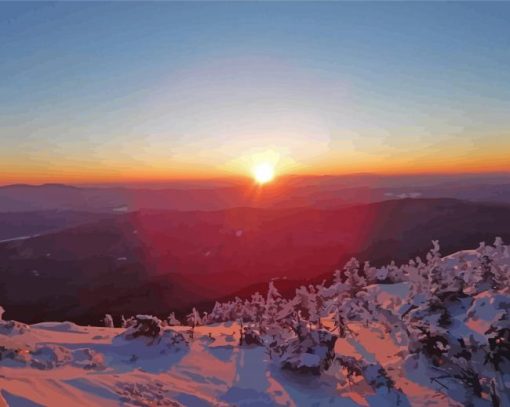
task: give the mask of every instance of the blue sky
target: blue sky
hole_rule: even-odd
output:
[[[283,172],[305,172],[408,171],[455,168],[506,169],[501,153],[510,146],[510,3],[308,3],[93,3],[36,3],[0,3],[0,171],[6,179],[29,179],[37,174],[42,179],[130,176],[134,171],[144,177],[176,177],[243,173],[255,159],[274,160]]]

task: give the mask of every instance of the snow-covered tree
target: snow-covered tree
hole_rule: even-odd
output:
[[[275,286],[273,281],[270,281],[267,294],[265,304],[265,308],[261,328],[264,333],[268,333],[270,334],[279,331],[278,323],[282,318],[282,311],[286,303],[285,299],[281,295]]]
[[[303,334],[288,340],[285,347],[278,359],[283,368],[302,373],[309,373],[317,375],[329,368],[335,357],[334,348],[337,337],[326,330],[322,329],[308,330]]]
[[[112,328],[114,328],[114,323],[113,318],[110,314],[106,314],[103,320],[105,327]]]
[[[249,319],[257,325],[260,331],[261,322],[262,323],[266,307],[266,303],[264,297],[260,293],[256,292],[256,293],[252,295],[250,300],[245,303],[245,308],[249,314]]]
[[[397,266],[393,260],[388,267],[387,265],[387,279],[392,283],[398,283],[403,281],[405,276],[404,277],[404,272],[402,268]]]
[[[226,320],[226,317],[224,309],[224,305],[216,301],[214,306],[212,310],[208,315],[208,323],[222,322]]]
[[[176,317],[174,312],[171,312],[169,316],[167,318],[167,322],[169,326],[180,326],[181,324],[181,323]]]
[[[348,285],[351,292],[355,293],[361,289],[366,287],[367,283],[366,279],[360,267],[360,264],[358,260],[354,258],[351,258],[344,267],[344,272],[345,280],[344,282]]]
[[[309,289],[303,286],[295,290],[296,294],[293,300],[290,301],[295,310],[299,312],[301,317],[309,321],[310,323],[315,325],[320,324],[320,318],[317,300],[317,292],[313,286],[309,286]]]
[[[191,336],[193,339],[195,327],[198,326],[202,325],[202,317],[201,319],[200,314],[194,306],[191,313],[187,315],[187,319],[188,325],[190,325],[192,329],[191,332]]]

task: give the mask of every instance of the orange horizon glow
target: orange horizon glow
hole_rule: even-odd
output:
[[[253,182],[253,173],[234,173],[222,171],[200,171],[189,173],[162,172],[158,173],[141,173],[121,172],[114,174],[85,172],[61,173],[49,172],[45,174],[40,172],[36,175],[26,173],[22,174],[0,174],[0,186],[15,184],[25,184],[38,185],[51,183],[84,185],[89,184],[104,184],[141,183],[149,184],[154,183],[219,180],[248,182]],[[475,165],[462,167],[453,165],[440,168],[415,168],[384,170],[354,168],[350,171],[337,171],[324,169],[320,171],[307,171],[279,172],[278,178],[284,179],[288,177],[351,176],[350,175],[368,174],[384,176],[412,176],[457,175],[510,174],[510,166],[492,166],[484,167]]]
[[[244,155],[235,160],[222,158],[221,156],[189,157],[179,156],[179,160],[165,159],[137,161],[136,157],[118,157],[111,153],[112,159],[90,160],[85,161],[71,157],[57,160],[43,159],[39,158],[35,161],[11,158],[0,162],[0,185],[20,183],[108,183],[131,182],[154,182],[184,180],[225,179],[243,179],[252,178],[253,168],[257,163],[266,162],[272,165],[279,177],[292,175],[301,176],[313,176],[328,175],[337,176],[360,173],[370,173],[383,175],[430,174],[497,173],[510,172],[510,165],[508,161],[508,142],[504,141],[499,146],[493,145],[488,148],[472,148],[468,152],[452,147],[416,152],[385,154],[343,150],[339,152],[331,150],[306,158],[293,159],[289,153],[281,154],[272,149]]]
[[[392,156],[374,155],[369,157],[365,154],[353,152],[345,153],[341,158],[338,153],[330,151],[305,162],[297,162],[289,157],[278,153],[271,149],[246,155],[234,161],[228,161],[222,164],[215,164],[210,161],[196,162],[157,162],[150,166],[143,163],[123,163],[116,160],[105,160],[93,165],[80,161],[74,162],[70,159],[49,164],[44,162],[0,162],[0,185],[17,184],[37,184],[52,183],[75,184],[149,183],[178,181],[219,180],[237,180],[244,181],[253,180],[253,168],[260,163],[269,163],[279,178],[290,176],[343,176],[352,174],[367,173],[386,176],[509,173],[510,169],[508,162],[507,150],[491,148],[471,154],[455,152],[450,149],[443,149],[436,152],[428,152],[421,157],[409,154]]]
[[[96,162],[69,159],[65,160],[31,161],[12,160],[0,162],[0,184],[27,183],[101,183],[136,182],[155,182],[181,180],[227,179],[251,179],[254,166],[262,162],[270,163],[279,177],[293,175],[299,176],[342,175],[361,173],[370,173],[383,175],[489,173],[494,172],[503,173],[510,172],[510,165],[508,159],[508,150],[505,145],[483,149],[474,149],[470,151],[461,151],[454,148],[444,148],[436,150],[422,151],[420,156],[416,152],[404,154],[387,155],[379,154],[368,155],[358,151],[345,151],[341,153],[330,150],[309,159],[294,160],[288,155],[281,154],[271,149],[245,155],[236,160],[220,162],[220,157],[201,159],[182,158],[178,161],[172,159],[155,161],[149,165],[145,162],[138,162],[133,158],[132,162],[124,162],[114,155],[112,160],[103,160]]]
[[[37,155],[27,150],[22,157],[11,155],[0,161],[0,185],[23,183],[31,184],[54,183],[79,184],[138,183],[215,179],[246,180],[252,179],[253,169],[258,163],[266,162],[272,165],[279,178],[289,176],[318,176],[325,175],[338,176],[361,173],[385,175],[397,175],[485,173],[510,173],[508,154],[510,147],[510,138],[503,135],[475,143],[463,143],[461,139],[444,144],[418,148],[412,145],[396,148],[383,143],[366,148],[355,143],[347,132],[342,141],[328,144],[313,138],[300,140],[299,145],[293,143],[292,138],[284,137],[277,143],[261,140],[254,140],[247,145],[231,143],[222,148],[210,149],[203,146],[177,154],[167,154],[163,149],[145,148],[140,144],[126,143],[120,150],[106,149],[99,145],[94,147],[95,154],[84,156],[74,153],[68,156],[55,154],[50,151]],[[256,148],[255,143],[260,141],[260,146]]]

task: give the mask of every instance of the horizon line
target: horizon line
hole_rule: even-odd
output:
[[[22,187],[65,186],[69,187],[106,186],[140,185],[169,184],[197,183],[232,182],[253,183],[252,177],[237,175],[231,175],[233,176],[193,178],[168,178],[139,180],[141,179],[110,181],[95,180],[74,182],[76,181],[46,182],[0,182],[0,187]],[[360,177],[379,177],[384,178],[403,177],[441,177],[498,176],[510,176],[510,168],[509,170],[491,171],[475,171],[415,172],[359,172],[335,174],[334,173],[312,174],[283,174],[276,177],[273,183],[277,184],[281,180],[293,178],[337,178]]]

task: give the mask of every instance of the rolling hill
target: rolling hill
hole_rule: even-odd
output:
[[[215,299],[243,293],[248,288],[263,286],[272,278],[287,279],[285,285],[291,288],[302,282],[321,278],[342,265],[352,256],[378,264],[390,261],[389,254],[398,262],[417,255],[424,255],[432,239],[439,239],[445,255],[467,246],[476,246],[481,240],[492,241],[496,235],[510,241],[510,206],[474,203],[450,199],[401,199],[332,210],[309,208],[277,209],[239,208],[215,211],[160,211],[146,210],[116,215],[32,238],[0,243],[0,297],[13,318],[28,322],[55,319],[67,319],[82,323],[96,323],[107,311],[116,315],[143,312],[158,314],[171,310],[184,311],[196,303],[209,303]]]

